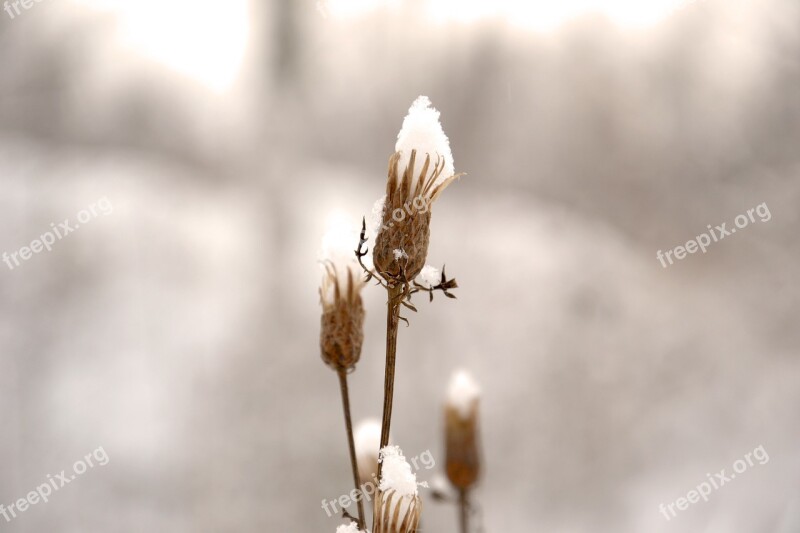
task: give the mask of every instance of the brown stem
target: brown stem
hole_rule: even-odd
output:
[[[468,533],[469,529],[469,512],[468,495],[466,489],[460,489],[459,492],[460,523],[460,529],[461,533]]]
[[[388,445],[392,412],[396,354],[398,329],[399,325],[400,301],[403,291],[402,286],[397,285],[388,288],[387,309],[386,355],[383,411],[380,450]],[[380,462],[378,476],[379,480],[382,470],[382,463]]]
[[[340,384],[347,436],[354,483],[356,491],[360,491],[359,484],[359,478],[355,448],[350,408],[348,384],[347,381],[347,375],[345,370],[340,370],[338,373]],[[358,526],[360,530],[365,530],[366,526],[364,509],[362,499],[358,497],[357,501],[359,521],[358,519]]]

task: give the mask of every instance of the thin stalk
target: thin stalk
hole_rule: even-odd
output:
[[[347,380],[347,374],[345,370],[340,370],[338,373],[340,385],[348,441],[351,464],[355,489],[359,492],[359,478],[355,448],[349,398],[349,392]],[[366,530],[366,525],[365,516],[362,498],[357,499],[358,511],[358,526],[360,530]]]
[[[386,354],[383,411],[380,450],[388,445],[392,413],[397,339],[399,326],[400,300],[403,290],[402,286],[396,285],[387,289],[388,296],[387,301],[387,321]],[[383,463],[379,463],[378,477],[380,478]]]
[[[469,529],[469,513],[468,494],[466,489],[460,489],[459,492],[460,523],[460,529],[461,533],[468,533]]]

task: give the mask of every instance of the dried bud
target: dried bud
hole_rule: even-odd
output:
[[[393,488],[385,491],[378,490],[374,505],[374,516],[373,533],[416,533],[419,526],[421,511],[421,500],[418,495],[412,496],[400,496]]]
[[[373,261],[378,273],[389,283],[410,282],[419,274],[425,264],[429,242],[431,211],[431,206],[448,185],[460,176],[453,172],[453,160],[448,140],[439,121],[439,112],[431,107],[428,97],[420,96],[412,105],[399,133],[395,152],[389,160],[388,178],[380,228],[376,238],[373,253]]]
[[[445,407],[446,459],[446,472],[451,483],[459,490],[465,490],[470,488],[477,482],[480,472],[480,455],[478,443],[478,418],[479,390],[471,376],[464,371],[459,371],[452,378],[449,389],[447,402]]]
[[[381,478],[374,504],[374,516],[373,533],[416,533],[419,525],[421,510],[421,500],[418,494],[416,475],[411,472],[411,468],[398,446],[386,446],[380,452],[380,460],[383,464]]]
[[[322,308],[320,346],[323,361],[335,371],[348,371],[354,368],[360,357],[364,337],[363,328],[365,314],[360,293],[364,283],[349,266],[339,269],[331,262],[326,262],[320,293]]]

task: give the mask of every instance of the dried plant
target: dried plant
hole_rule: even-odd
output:
[[[347,374],[352,371],[360,358],[364,335],[363,330],[365,314],[360,292],[364,284],[349,266],[339,267],[327,260],[324,264],[325,269],[320,289],[320,296],[322,307],[320,346],[323,361],[337,373],[339,380],[355,490],[359,490],[359,478],[352,425]],[[365,529],[366,523],[363,502],[358,499],[358,528]]]
[[[419,526],[422,504],[418,492],[418,485],[415,474],[411,472],[411,468],[398,446],[388,446],[380,450],[379,460],[382,467],[382,473],[374,505],[374,514],[373,533],[416,533]]]
[[[459,177],[453,170],[453,162],[448,140],[439,121],[439,112],[432,108],[427,97],[421,96],[412,105],[400,131],[395,153],[390,157],[385,199],[381,216],[381,226],[376,236],[373,257],[376,272],[367,271],[367,281],[376,275],[384,281],[380,283],[387,291],[387,325],[383,415],[382,420],[381,449],[388,444],[392,412],[398,331],[401,305],[416,311],[410,300],[412,295],[420,290],[441,290],[451,297],[447,290],[457,287],[455,280],[447,280],[443,274],[439,286],[429,287],[412,283],[424,268],[428,251],[432,205],[446,187]],[[365,225],[362,221],[362,234],[356,254],[360,263],[367,252],[363,247],[366,242]],[[416,155],[421,147],[428,147],[436,156],[436,163],[431,165],[431,153],[427,153],[421,166]]]
[[[421,511],[421,501],[419,496],[408,497],[399,496],[395,490],[390,489],[385,491],[378,491],[374,504],[374,518],[373,533],[416,533],[419,526]]]
[[[478,433],[478,421],[479,389],[469,374],[462,370],[454,374],[450,384],[445,410],[446,471],[448,479],[458,492],[459,515],[462,533],[469,532],[470,490],[475,486],[480,474],[480,457]]]
[[[346,376],[359,359],[363,340],[363,308],[360,295],[361,285],[373,279],[387,291],[387,314],[383,412],[380,428],[379,446],[371,445],[381,452],[378,470],[379,483],[373,507],[373,533],[416,533],[419,527],[422,503],[417,490],[416,478],[399,449],[388,445],[391,425],[399,322],[406,319],[400,316],[401,307],[417,311],[411,301],[414,293],[427,292],[431,301],[435,292],[440,291],[449,298],[455,298],[451,291],[457,287],[456,279],[448,279],[443,266],[441,271],[426,265],[429,244],[432,205],[446,188],[461,176],[455,173],[448,140],[439,121],[439,112],[432,108],[427,97],[421,96],[411,106],[400,131],[394,153],[389,160],[386,194],[378,213],[377,227],[369,232],[375,243],[372,254],[374,268],[364,264],[369,252],[366,219],[362,219],[360,239],[354,255],[367,276],[357,281],[348,267],[343,278],[334,265],[327,263],[321,291],[323,306],[321,343],[323,360],[337,372],[340,379],[354,480],[358,489],[359,471],[350,418]],[[465,421],[448,415],[448,448],[448,475],[452,472],[451,481],[461,489],[463,510],[468,508],[467,491],[478,477],[477,448],[468,444],[476,442],[475,418]],[[362,482],[374,467],[374,455],[360,450]],[[362,503],[359,499],[359,518],[356,524],[339,527],[341,532],[365,528]],[[466,531],[466,518],[462,518],[462,531]]]

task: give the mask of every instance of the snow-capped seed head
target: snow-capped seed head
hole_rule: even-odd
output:
[[[415,474],[411,470],[411,466],[406,460],[398,446],[387,446],[380,450],[379,461],[383,463],[378,492],[374,504],[374,533],[413,533],[417,531],[421,510],[421,500],[418,494],[418,485]]]
[[[442,180],[454,175],[454,163],[448,138],[444,132],[440,120],[440,112],[431,106],[431,100],[426,96],[419,96],[412,104],[403,122],[402,127],[398,135],[395,151],[402,153],[399,162],[400,169],[404,168],[409,164],[412,150],[416,150],[416,159],[412,174],[414,180],[419,179],[426,155],[430,156],[432,163],[440,159],[444,161],[444,168],[438,179]],[[427,176],[422,176],[423,179],[429,177],[433,171],[432,164]]]
[[[454,408],[461,418],[468,418],[480,397],[480,390],[477,384],[470,374],[465,370],[462,369],[455,372],[450,381],[447,399],[448,406]]]
[[[372,481],[374,475],[377,475],[381,432],[381,422],[376,419],[365,419],[356,426],[354,433],[354,440],[360,481],[361,485]]]
[[[409,282],[419,274],[425,263],[429,241],[431,211],[432,205],[449,184],[460,176],[454,173],[453,160],[448,141],[439,121],[439,112],[432,108],[427,97],[421,96],[412,105],[399,133],[395,153],[390,157],[385,200],[381,214],[381,222],[373,250],[373,260],[376,270],[389,284]],[[402,250],[406,255],[396,256],[394,250]]]
[[[466,490],[477,482],[480,472],[480,457],[478,441],[478,406],[480,394],[478,386],[468,373],[462,370],[455,373],[450,383],[445,409],[446,462],[446,472],[449,479],[454,486],[461,490]]]
[[[354,250],[351,232],[346,226],[334,224],[329,230],[324,239],[321,253],[323,273],[319,292],[322,308],[320,343],[322,358],[327,365],[338,371],[346,371],[352,369],[360,357],[363,340],[364,309],[360,293],[365,284],[351,250],[348,254],[347,249]]]

